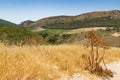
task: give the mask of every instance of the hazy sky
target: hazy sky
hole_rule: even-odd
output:
[[[93,11],[114,10],[120,10],[120,0],[0,0],[0,19],[4,19],[15,23],[19,23],[26,20],[36,20],[47,17],[51,16],[64,15],[79,15],[79,14]]]

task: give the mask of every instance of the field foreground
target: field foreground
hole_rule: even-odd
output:
[[[74,75],[79,74],[84,74],[86,75],[84,70],[86,65],[86,56],[88,53],[89,52],[80,45],[54,45],[28,46],[6,46],[2,44],[0,44],[0,80],[63,80],[67,79],[68,80],[72,80],[72,77],[74,77],[73,79],[73,80],[77,80],[78,79],[74,79],[75,78]],[[116,61],[120,61],[120,49],[118,48],[113,48],[111,49],[106,51],[105,60],[106,63],[108,63]],[[93,74],[90,78],[90,80],[94,80],[94,76]],[[101,51],[102,53],[102,50]]]

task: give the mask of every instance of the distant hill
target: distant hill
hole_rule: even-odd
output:
[[[18,25],[8,21],[0,19],[0,27],[14,27],[18,26]]]
[[[74,29],[84,27],[105,27],[103,26],[108,27],[119,27],[120,21],[120,11],[118,10],[112,10],[110,11],[103,11],[93,12],[85,13],[80,15],[74,16],[58,16],[50,17],[38,20],[39,21],[26,21],[21,23],[20,25],[24,27],[40,27],[50,29]]]
[[[96,27],[119,27],[120,29],[120,19],[117,19],[109,17],[101,17],[99,18],[90,18],[82,20],[78,20],[67,23],[64,23],[60,24],[62,23],[56,24],[51,24],[43,26],[43,28],[50,29],[74,29],[81,28]]]
[[[32,27],[33,24],[34,26],[34,21],[28,20],[23,22],[19,25],[22,27]]]

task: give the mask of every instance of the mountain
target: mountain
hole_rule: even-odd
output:
[[[109,11],[101,11],[93,12],[85,13],[80,15],[74,16],[57,16],[45,18],[41,19],[37,21],[28,21],[30,20],[22,22],[20,25],[24,27],[39,27],[53,29],[71,29],[85,27],[95,27],[93,26],[98,27],[100,26],[105,27],[103,26],[108,27],[114,26],[116,27],[117,25],[117,28],[119,24],[120,26],[120,11],[118,10],[113,10]]]
[[[0,19],[0,27],[14,27],[18,26],[18,25],[8,21]]]

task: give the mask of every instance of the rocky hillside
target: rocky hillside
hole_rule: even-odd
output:
[[[120,11],[118,10],[112,10],[110,11],[105,11],[93,12],[85,13],[80,15],[74,16],[60,16],[50,17],[38,20],[39,21],[33,21],[35,22],[31,21],[26,21],[21,23],[20,25],[24,27],[43,27],[44,29],[44,26],[53,25],[64,24],[74,22],[80,20],[80,21],[97,18],[108,17],[112,19],[120,19]]]

